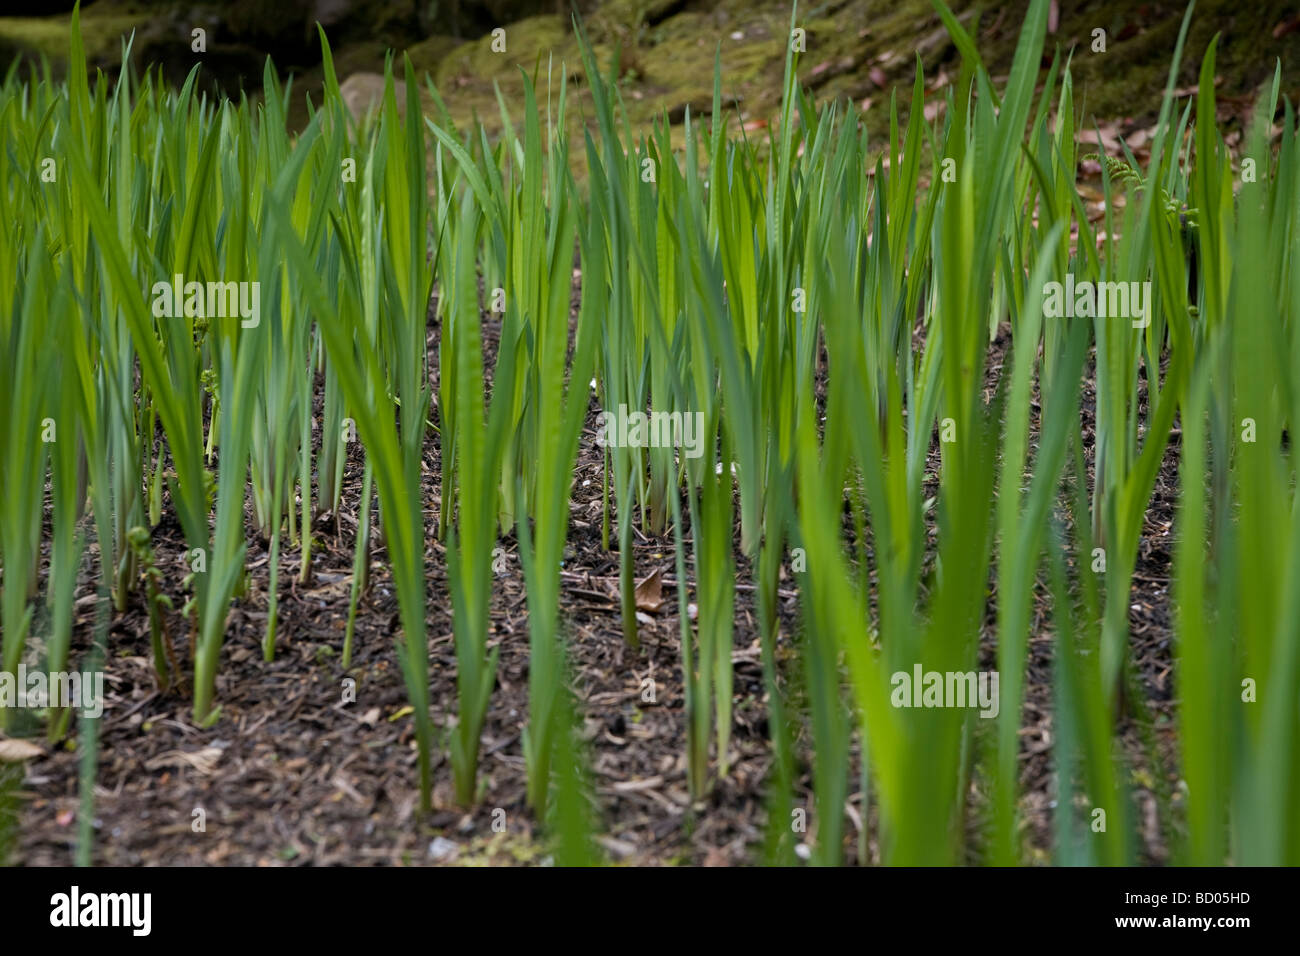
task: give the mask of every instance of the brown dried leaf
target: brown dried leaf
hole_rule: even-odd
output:
[[[153,770],[163,767],[191,767],[204,776],[211,774],[222,755],[222,749],[217,747],[209,747],[197,751],[187,752],[178,750],[166,752],[146,762],[146,769]]]
[[[662,568],[658,568],[636,585],[634,594],[636,609],[652,612],[660,610],[664,603],[662,591]]]
[[[1117,122],[1100,126],[1096,128],[1090,127],[1083,128],[1078,130],[1075,137],[1076,141],[1081,144],[1101,145],[1106,153],[1119,153],[1120,136]]]
[[[7,738],[0,738],[0,761],[9,762],[17,762],[42,756],[44,752],[40,746],[23,739]]]
[[[1151,141],[1157,128],[1153,127],[1148,129],[1140,129],[1128,135],[1125,140],[1130,150],[1136,154],[1148,146]]]

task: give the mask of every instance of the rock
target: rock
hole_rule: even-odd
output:
[[[359,72],[350,75],[340,83],[340,93],[350,113],[359,123],[372,110],[378,110],[382,105],[385,88],[384,76],[377,73]],[[405,111],[406,101],[405,82],[394,80],[396,102],[400,111]]]
[[[459,852],[460,848],[458,844],[443,837],[439,836],[429,843],[428,854],[432,861],[438,863],[448,863],[455,859]]]

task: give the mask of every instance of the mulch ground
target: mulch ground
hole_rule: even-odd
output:
[[[504,540],[506,570],[495,578],[491,642],[500,648],[499,671],[481,742],[481,800],[470,810],[455,804],[445,746],[434,751],[434,815],[420,821],[414,727],[393,642],[398,630],[397,604],[381,543],[372,555],[371,585],[361,600],[351,669],[340,667],[363,470],[359,447],[353,443],[346,463],[341,511],[317,519],[310,580],[298,584],[299,554],[285,545],[282,555],[279,642],[274,663],[262,661],[269,560],[249,514],[249,593],[232,608],[216,687],[221,719],[207,730],[194,727],[187,695],[159,692],[152,673],[148,618],[139,598],[111,623],[96,796],[94,861],[106,865],[523,864],[546,861],[546,843],[525,803],[525,769],[520,732],[527,713],[528,640],[525,592],[514,541]],[[639,652],[624,644],[617,598],[618,553],[601,548],[602,451],[595,445],[594,403],[575,472],[561,609],[605,854],[615,863],[735,865],[760,861],[770,754],[755,604],[748,564],[739,559],[733,655],[735,701],[730,772],[704,801],[692,804],[686,789],[685,721],[672,537],[635,536],[637,579],[660,570],[666,582],[662,610],[642,614]],[[1166,850],[1154,813],[1156,788],[1174,780],[1169,588],[1177,441],[1166,456],[1147,515],[1130,605],[1131,650],[1155,726],[1159,766],[1149,767],[1137,724],[1125,716],[1118,730],[1130,755],[1144,859],[1161,862]],[[1021,743],[1023,812],[1032,859],[1048,860],[1054,803],[1051,609],[1040,596],[1034,615]],[[26,764],[15,862],[29,865],[68,864],[74,859],[78,756],[64,746]],[[439,505],[439,448],[430,433],[425,454],[429,657],[433,719],[442,728],[454,714],[456,665],[443,546],[432,537]],[[97,564],[92,553],[85,562],[77,599],[73,660],[87,652],[93,627]],[[799,629],[794,583],[782,583],[778,656],[792,671]],[[184,545],[178,525],[167,515],[153,533],[160,567],[180,569]],[[799,726],[796,805],[812,807],[810,733]],[[861,800],[856,770],[852,775],[844,859],[856,862]],[[1009,340],[1004,330],[991,349],[987,376],[995,384]],[[991,593],[980,664],[991,667],[995,616]],[[1084,443],[1091,446],[1093,383],[1083,393]],[[179,570],[163,583],[181,607]],[[356,700],[344,703],[344,680],[356,681]],[[643,701],[644,679],[655,682],[655,702]],[[188,626],[173,614],[171,633],[185,635]],[[485,345],[494,352],[493,332],[485,318]],[[879,860],[872,831],[867,863]],[[430,348],[437,342],[436,320],[430,319]]]

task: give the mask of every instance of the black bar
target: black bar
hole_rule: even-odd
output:
[[[0,870],[0,898],[5,904],[5,948],[35,937],[126,945],[186,945],[246,947],[280,942],[338,947],[354,940],[373,949],[408,949],[408,940],[432,951],[475,936],[496,950],[512,932],[527,940],[651,941],[656,938],[772,939],[772,933],[802,936],[809,943],[828,931],[867,943],[920,933],[926,942],[1039,934],[1046,940],[1127,939],[1146,945],[1193,935],[1229,944],[1254,931],[1289,934],[1295,911],[1295,871],[1260,869],[933,869],[635,870],[624,868],[589,871],[424,868],[126,869],[63,869]],[[67,918],[74,885],[82,908],[94,894],[149,894],[148,936],[125,924],[114,927],[52,926],[52,919]]]

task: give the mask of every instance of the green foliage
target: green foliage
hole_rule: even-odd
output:
[[[101,616],[124,611],[142,581],[159,686],[181,683],[167,627],[172,598],[149,531],[170,509],[186,539],[195,723],[220,720],[217,678],[231,605],[249,601],[246,517],[269,547],[265,658],[275,655],[281,551],[298,549],[301,581],[311,574],[312,523],[322,512],[357,507],[359,517],[342,660],[348,668],[374,555],[384,553],[402,625],[394,641],[412,708],[423,811],[433,806],[435,734],[428,651],[430,603],[450,599],[456,659],[456,716],[447,733],[455,801],[468,808],[481,797],[480,744],[498,674],[492,605],[500,556],[516,543],[528,603],[529,707],[521,731],[529,804],[563,864],[597,863],[591,789],[575,729],[583,704],[570,685],[562,571],[574,472],[592,413],[631,412],[653,423],[640,439],[603,445],[603,547],[617,547],[624,653],[639,654],[634,541],[672,539],[691,812],[729,772],[739,569],[751,573],[771,747],[767,859],[833,865],[846,859],[845,809],[855,768],[861,793],[858,859],[876,845],[885,864],[1024,863],[1023,726],[1032,640],[1051,622],[1055,861],[1123,866],[1142,859],[1131,787],[1150,773],[1162,831],[1179,863],[1275,865],[1300,861],[1300,721],[1292,691],[1300,681],[1300,526],[1292,436],[1300,413],[1300,164],[1295,113],[1273,83],[1243,141],[1257,177],[1238,177],[1214,119],[1215,44],[1204,52],[1196,101],[1176,110],[1175,81],[1193,11],[1184,17],[1148,161],[1100,155],[1105,215],[1092,223],[1078,194],[1077,110],[1068,60],[1040,70],[1049,3],[1031,3],[1009,75],[996,89],[970,32],[935,0],[963,60],[938,119],[927,120],[921,64],[877,151],[851,106],[814,104],[799,84],[799,57],[786,45],[782,111],[762,144],[732,132],[717,63],[708,124],[689,111],[678,141],[664,122],[638,134],[578,25],[592,126],[583,139],[588,191],[571,174],[568,65],[539,62],[517,105],[500,96],[501,138],[423,116],[410,61],[400,75],[411,95],[399,109],[391,59],[379,111],[361,124],[347,114],[323,32],[325,94],[300,136],[287,132],[287,96],[268,65],[260,107],[164,90],[154,75],[89,84],[75,15],[67,84],[9,74],[0,85],[1,273],[17,280],[0,307],[1,667],[11,674],[30,656],[52,671],[68,667],[81,573],[97,573]],[[1171,601],[1178,738],[1173,758],[1154,744],[1130,650],[1130,594],[1161,464],[1179,460]],[[988,734],[975,707],[900,705],[900,675],[976,673],[996,668]],[[258,319],[156,307],[153,288],[174,278],[259,285]],[[1148,284],[1142,321],[1094,310],[1064,318],[1047,307],[1050,282]],[[86,725],[82,789],[90,812],[96,727]],[[810,757],[813,807],[798,806],[796,767]],[[1085,431],[1081,381],[1095,380],[1095,432]],[[343,475],[360,464],[362,500],[342,495]],[[432,594],[429,572],[445,553],[447,594]],[[781,612],[783,587],[798,593],[794,628]],[[789,831],[798,809],[812,809],[810,835]],[[50,737],[65,734],[71,714],[50,711]],[[426,490],[437,480],[441,507],[426,517]]]

